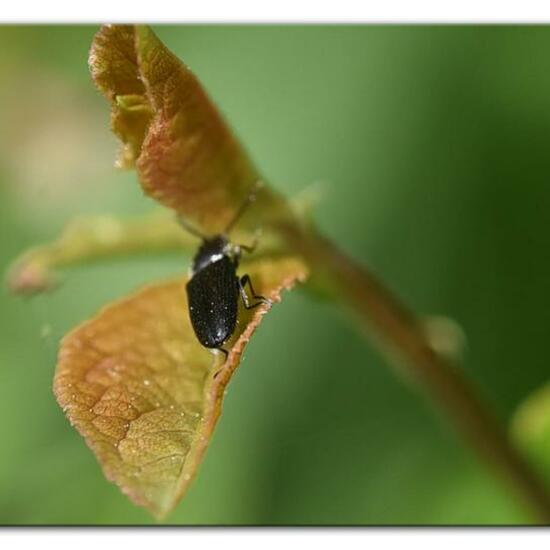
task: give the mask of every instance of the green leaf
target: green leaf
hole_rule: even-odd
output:
[[[523,402],[515,413],[512,423],[512,435],[519,445],[524,449],[548,480],[550,481],[550,382],[538,389]]]
[[[191,250],[196,247],[196,238],[183,231],[170,212],[164,209],[128,219],[123,219],[110,215],[78,217],[71,220],[57,239],[51,242],[28,250],[13,262],[7,276],[7,285],[12,292],[22,294],[32,294],[49,290],[57,285],[57,268],[88,262],[98,261],[109,257],[160,253],[170,251],[181,254],[184,249]]]

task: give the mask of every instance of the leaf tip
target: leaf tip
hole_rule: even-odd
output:
[[[6,285],[9,291],[14,294],[25,295],[31,295],[51,290],[57,286],[57,280],[48,268],[43,264],[28,257],[24,257],[14,263],[14,264],[8,271],[6,277]]]

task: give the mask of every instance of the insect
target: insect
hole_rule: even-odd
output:
[[[223,233],[208,237],[202,234],[179,217],[180,223],[192,234],[202,239],[202,243],[193,259],[190,279],[186,287],[188,299],[190,320],[197,338],[204,347],[221,351],[227,359],[228,352],[223,346],[232,336],[236,328],[238,313],[238,301],[240,295],[246,309],[252,309],[262,304],[271,304],[271,301],[255,293],[249,274],[239,277],[237,273],[242,251],[250,253],[255,249],[257,242],[249,246],[235,244],[230,241],[228,235],[248,207],[255,199],[261,185],[259,181],[252,189]],[[246,291],[247,285],[255,302],[251,301]]]

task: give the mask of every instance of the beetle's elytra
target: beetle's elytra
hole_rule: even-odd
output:
[[[190,279],[187,285],[187,290],[190,320],[198,340],[205,347],[222,351],[227,358],[228,351],[222,347],[233,335],[237,323],[239,295],[247,309],[252,309],[263,303],[271,303],[267,299],[256,294],[248,274],[239,279],[237,271],[242,251],[252,252],[255,246],[249,247],[232,243],[228,237],[229,232],[252,201],[260,184],[256,184],[237,212],[234,218],[223,233],[210,237],[206,237],[187,225],[184,220],[179,220],[190,232],[200,237],[203,241],[193,260]],[[251,303],[245,288],[247,284],[255,301]]]

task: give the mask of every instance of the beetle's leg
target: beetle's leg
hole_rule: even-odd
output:
[[[217,348],[214,348],[217,350],[223,352],[224,356],[224,364],[227,360],[229,355],[229,352],[225,349],[221,347]],[[220,374],[223,369],[219,369],[214,375],[213,378],[215,379]]]
[[[239,289],[246,309],[252,309],[262,304],[267,304],[272,305],[272,301],[264,297],[255,293],[251,280],[248,274],[245,274],[242,278],[238,280]],[[252,297],[258,301],[251,305],[245,289],[247,283],[249,287],[251,292]]]
[[[229,352],[225,349],[221,347],[217,348],[215,348],[219,351],[223,352],[224,356],[224,360],[225,362],[228,358]]]
[[[259,228],[255,233],[254,236],[252,243],[249,245],[244,245],[240,244],[236,246],[248,253],[252,253],[256,249],[259,242],[261,231]]]
[[[256,248],[258,243],[258,241],[256,238],[251,245],[247,245],[239,244],[238,247],[248,253],[252,253]]]

